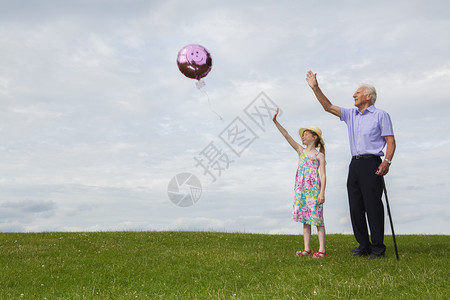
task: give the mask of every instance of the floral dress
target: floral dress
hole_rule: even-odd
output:
[[[317,157],[319,152],[312,156],[307,156],[303,151],[299,158],[299,165],[295,179],[295,201],[293,207],[293,221],[309,224],[315,226],[324,226],[323,215],[323,204],[319,205],[317,201],[321,185],[319,174],[319,161]]]

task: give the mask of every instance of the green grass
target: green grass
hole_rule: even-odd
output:
[[[97,233],[0,233],[0,299],[260,299],[449,299],[449,256],[450,236],[424,235],[400,235],[396,237],[401,260],[396,260],[391,236],[386,236],[387,256],[383,259],[369,261],[362,257],[353,257],[349,255],[355,244],[353,235],[327,235],[327,257],[319,260],[308,257],[295,257],[295,252],[302,248],[302,236],[206,232],[101,232]],[[313,249],[317,251],[317,236],[312,236]]]

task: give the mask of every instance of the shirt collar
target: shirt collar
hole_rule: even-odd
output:
[[[361,114],[361,115],[367,112],[365,111],[369,111],[368,112],[372,113],[374,112],[376,108],[375,107],[373,103],[372,105],[367,108],[362,114],[357,107],[356,110],[355,108],[356,114]]]

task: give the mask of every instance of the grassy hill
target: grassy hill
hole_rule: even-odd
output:
[[[317,260],[310,257],[296,257],[295,252],[302,249],[302,240],[300,236],[205,232],[98,232],[94,233],[0,233],[0,299],[326,299],[449,299],[449,256],[450,236],[426,235],[396,235],[400,259],[396,260],[391,236],[386,236],[387,256],[383,259],[369,261],[362,257],[353,257],[349,254],[355,246],[354,237],[347,235],[327,235],[327,257]],[[312,236],[313,250],[317,250],[317,238]]]

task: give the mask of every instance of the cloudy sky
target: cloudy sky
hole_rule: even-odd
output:
[[[327,185],[325,209],[327,233],[351,233],[345,184],[350,156],[346,125],[334,116],[324,112],[305,81],[305,74],[310,69],[317,73],[320,87],[336,106],[353,107],[352,95],[361,83],[372,83],[378,90],[377,107],[390,112],[397,142],[397,150],[386,183],[396,234],[449,234],[450,154],[450,95],[450,2],[446,0],[370,1],[146,1],[142,0],[26,1],[0,1],[0,232],[143,230],[205,230],[238,232],[295,234],[301,232],[301,226],[291,220],[294,176],[299,158],[275,128],[262,104],[283,110],[279,120],[294,137],[299,127],[314,125],[321,127],[327,148]],[[176,62],[177,52],[187,44],[201,44],[210,51],[214,67],[204,79],[206,86],[199,91],[193,81],[179,72]],[[172,203],[168,189],[173,178],[182,173],[192,174],[201,184],[201,195],[197,192],[194,206],[181,207]],[[233,129],[245,129],[244,144],[238,145],[229,137]],[[197,161],[206,163],[214,150],[218,156],[207,171]],[[183,195],[190,191],[184,184],[179,191]],[[391,231],[386,217],[386,234]],[[260,116],[254,114],[259,106]]]

